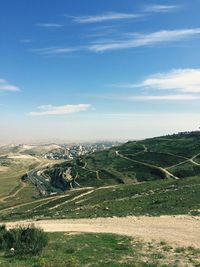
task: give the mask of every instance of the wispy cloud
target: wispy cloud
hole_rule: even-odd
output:
[[[39,111],[34,112],[30,112],[29,115],[33,116],[37,116],[54,115],[59,115],[70,114],[79,112],[88,110],[91,106],[90,104],[78,104],[76,105],[67,105],[59,106],[47,105],[39,106],[38,109]]]
[[[30,51],[33,51],[39,54],[44,55],[61,55],[70,53],[76,51],[80,50],[79,49],[78,47],[73,48],[67,47],[48,47],[44,48],[33,49]]]
[[[173,95],[147,95],[131,96],[124,98],[125,100],[138,101],[189,101],[200,100],[200,96],[188,94],[177,94]]]
[[[123,100],[140,101],[195,101],[200,100],[200,69],[175,69],[168,72],[162,73],[157,73],[149,76],[139,83],[131,83],[111,84],[110,87],[133,89],[143,89],[142,93],[141,95],[137,95],[121,97],[119,98]],[[155,91],[162,91],[162,94],[155,94]],[[173,93],[168,93],[171,91]]]
[[[169,90],[175,90],[180,92],[189,93],[200,93],[200,69],[177,69],[164,73],[159,73],[152,75],[148,77],[140,83],[138,84],[133,84],[133,87],[146,88],[146,89]]]
[[[77,23],[87,24],[90,23],[97,23],[107,21],[122,20],[133,19],[141,17],[143,15],[137,14],[125,13],[111,12],[110,12],[102,14],[93,16],[87,16],[73,17],[73,21]]]
[[[39,23],[35,25],[39,26],[37,27],[50,28],[60,28],[64,26],[62,24],[52,23]]]
[[[153,4],[145,6],[144,11],[147,12],[169,12],[174,10],[180,7],[176,5],[162,5]]]
[[[131,33],[125,34],[118,39],[115,40],[103,39],[96,40],[88,44],[78,47],[48,47],[44,48],[32,49],[32,51],[36,52],[43,55],[60,55],[69,53],[77,51],[81,51],[102,52],[113,50],[129,49],[134,48],[147,46],[151,46],[164,43],[170,42],[174,42],[191,37],[200,36],[200,28],[196,28],[192,29],[168,30],[164,30],[145,34]]]
[[[20,88],[16,86],[11,84],[7,81],[3,79],[0,79],[0,91],[20,91]]]
[[[21,38],[20,43],[32,43],[32,40],[30,39],[22,39]]]
[[[115,50],[124,49],[135,48],[139,47],[157,45],[155,44],[170,42],[178,41],[183,39],[195,36],[200,35],[200,28],[194,28],[190,29],[170,30],[164,30],[156,32],[145,34],[137,34],[133,33],[133,37],[128,38],[124,40],[120,38],[119,40],[107,41],[102,42],[92,45],[89,46],[88,49],[94,52],[102,52],[110,50]]]

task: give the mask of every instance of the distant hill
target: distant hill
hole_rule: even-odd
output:
[[[200,175],[200,132],[185,132],[183,133],[175,134],[138,141],[130,141],[122,145],[103,151],[93,153],[79,158],[70,163],[69,162],[60,164],[48,169],[46,174],[53,178],[55,184],[56,173],[59,173],[59,184],[60,182],[61,173],[66,171],[70,166],[73,180],[77,182],[83,187],[88,186],[100,187],[101,186],[119,184],[130,184],[140,182],[167,179],[179,179]]]
[[[1,146],[0,149],[0,155],[5,154],[25,154],[29,155],[40,156],[43,154],[55,151],[58,151],[62,150],[62,146],[60,146],[56,144],[35,145],[26,145],[23,144],[19,145],[9,145]]]

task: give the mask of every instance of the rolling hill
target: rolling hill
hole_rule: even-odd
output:
[[[48,169],[45,173],[55,180],[57,175],[59,181],[61,178],[61,173],[63,173],[70,167],[73,180],[78,182],[81,187],[92,186],[97,187],[109,185],[124,184],[129,184],[141,182],[168,179],[181,179],[200,175],[200,132],[186,132],[168,136],[154,138],[138,141],[131,141],[117,147],[87,155],[71,162],[66,162]]]
[[[32,218],[38,219],[43,218],[67,218],[100,217],[135,215],[150,215],[155,216],[162,215],[179,214],[200,215],[200,165],[199,161],[200,145],[200,132],[191,132],[137,141],[131,141],[119,146],[106,150],[86,155],[71,161],[66,161],[61,163],[53,164],[47,166],[43,164],[41,173],[50,184],[53,187],[58,189],[56,195],[43,196],[39,194],[31,181],[27,180],[26,185],[19,190],[9,196],[1,203],[0,210],[0,216],[1,220],[14,220]],[[38,177],[40,172],[35,171]]]

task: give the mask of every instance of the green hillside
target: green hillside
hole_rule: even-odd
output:
[[[199,215],[200,207],[200,163],[198,162],[200,150],[200,132],[194,132],[192,133],[183,133],[175,135],[130,142],[104,151],[94,153],[74,160],[48,166],[43,173],[44,178],[49,178],[49,182],[56,188],[59,188],[58,194],[50,196],[42,197],[30,181],[28,181],[26,186],[16,194],[9,197],[5,201],[1,203],[0,212],[0,220],[13,220],[25,218],[68,218],[112,216],[143,215],[188,214]]]
[[[153,216],[186,214],[191,215],[200,215],[200,201],[199,197],[200,193],[200,177],[192,177],[190,178],[175,180],[166,180],[151,181],[139,184],[119,185],[96,188],[87,188],[69,191],[68,194],[34,200],[36,201],[27,201],[23,204],[15,204],[8,208],[3,207],[0,210],[0,220],[17,220],[31,218],[35,219],[52,218],[90,218],[99,217],[122,216],[132,216],[149,215]]]
[[[130,184],[138,182],[150,181],[166,179],[176,179],[196,176],[200,175],[200,132],[191,132],[189,133],[181,133],[179,134],[153,138],[139,141],[130,141],[120,146],[111,148],[111,149],[94,153],[70,162],[64,163],[50,168],[46,171],[46,175],[50,175],[55,185],[56,173],[60,173],[57,177],[60,182],[60,174],[65,171],[71,166],[73,180],[77,182],[81,187],[90,186],[98,187],[107,185],[124,184]]]

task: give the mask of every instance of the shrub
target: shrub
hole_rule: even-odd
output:
[[[33,226],[19,226],[19,227],[12,229],[8,231],[4,228],[5,229],[1,232],[5,231],[3,237],[3,246],[2,248],[8,251],[12,250],[12,254],[15,255],[21,256],[32,255],[37,255],[41,253],[43,249],[47,244],[48,242],[48,238],[46,233],[45,233],[40,229],[36,228]]]
[[[7,232],[5,225],[1,225],[0,228],[0,249],[3,249],[5,245],[5,236]]]

